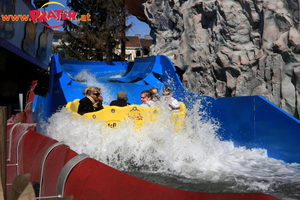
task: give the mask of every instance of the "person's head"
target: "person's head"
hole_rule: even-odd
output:
[[[128,99],[128,97],[126,96],[128,96],[127,92],[123,91],[119,91],[117,94],[117,98],[119,99],[123,99],[127,101]]]
[[[164,96],[171,96],[172,94],[172,90],[169,86],[165,86],[162,90],[163,97]]]
[[[152,100],[155,101],[159,101],[160,98],[158,92],[158,88],[154,87],[150,88],[149,90],[152,94]]]
[[[157,95],[158,93],[158,88],[154,87],[150,88],[149,90],[153,95]]]
[[[142,92],[141,95],[141,99],[142,103],[146,103],[148,101],[152,99],[152,93],[150,91],[146,90]]]
[[[100,88],[93,86],[88,86],[90,87],[86,87],[83,92],[82,94],[87,95],[85,96],[89,96],[96,100],[100,98],[99,97],[101,94],[101,88]]]

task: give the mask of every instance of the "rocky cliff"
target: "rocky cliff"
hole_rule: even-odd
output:
[[[291,114],[298,118],[300,114],[300,32],[299,13],[300,0],[267,0],[263,1],[258,0],[148,0],[143,5],[145,14],[151,29],[151,35],[155,41],[152,50],[152,55],[166,55],[173,61],[175,65],[184,71],[183,82],[187,89],[194,92],[214,97],[247,96],[252,95],[262,95]]]

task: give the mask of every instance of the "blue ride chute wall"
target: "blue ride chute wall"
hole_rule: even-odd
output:
[[[81,93],[86,86],[83,82],[78,82],[72,79],[82,70],[86,70],[95,75],[98,81],[105,85],[109,94],[115,94],[121,90],[127,91],[131,103],[136,104],[140,104],[140,93],[154,86],[160,89],[166,85],[171,86],[174,91],[174,97],[185,103],[188,109],[192,108],[194,104],[201,103],[201,113],[205,113],[204,119],[218,121],[220,124],[220,128],[217,133],[222,140],[232,140],[235,146],[244,146],[248,148],[262,148],[267,149],[268,156],[274,158],[282,160],[288,163],[300,163],[300,121],[266,99],[260,96],[214,98],[193,93],[186,90],[181,81],[172,62],[165,56],[153,56],[136,59],[134,63],[128,62],[92,62],[78,61],[60,60],[58,55],[54,55],[51,62],[50,83],[49,94],[45,97],[37,96],[34,105],[35,118],[38,131],[42,133],[42,129],[39,130],[39,123],[46,120],[61,107],[71,100],[84,97]],[[119,78],[110,78],[104,74],[115,71],[124,75]]]
[[[213,105],[214,109],[212,109],[211,116],[217,119],[222,124],[218,134],[225,140],[232,140],[235,146],[245,146],[248,148],[262,148],[267,149],[268,156],[274,158],[282,160],[288,163],[292,163],[295,162],[300,163],[300,136],[299,132],[300,124],[299,120],[295,118],[268,100],[261,96],[249,96],[245,97],[231,97],[214,99]]]

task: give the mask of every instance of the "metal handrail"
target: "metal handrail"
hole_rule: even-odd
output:
[[[70,172],[78,163],[87,158],[89,158],[89,155],[83,153],[74,157],[70,160],[67,163],[63,168],[60,173],[58,180],[57,188],[57,192],[58,196],[61,195],[63,196],[64,188],[67,178]]]

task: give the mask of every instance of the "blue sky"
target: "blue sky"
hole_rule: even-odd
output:
[[[133,24],[132,30],[129,30],[128,34],[126,35],[131,36],[132,36],[136,34],[141,34],[142,39],[145,35],[149,35],[150,33],[150,29],[148,24],[144,22],[142,22],[135,17],[136,16],[131,16],[128,21],[128,24],[131,23]]]
[[[134,16],[130,16],[128,19],[127,24],[133,23],[132,24],[134,25],[132,27],[127,34],[129,36],[133,36],[136,34],[140,34],[143,39],[145,35],[149,35],[150,33],[150,29],[147,23],[143,22],[139,20]],[[49,12],[51,10],[68,10],[68,8],[66,7],[62,7],[66,5],[66,0],[60,0],[58,1],[49,1],[50,4],[44,9],[44,8],[38,10],[44,10]],[[61,24],[63,22],[58,22],[58,21],[54,19],[50,19],[47,23],[51,26],[56,26]],[[63,6],[55,4],[54,2],[58,2],[62,4]],[[54,3],[51,3],[52,2]]]

